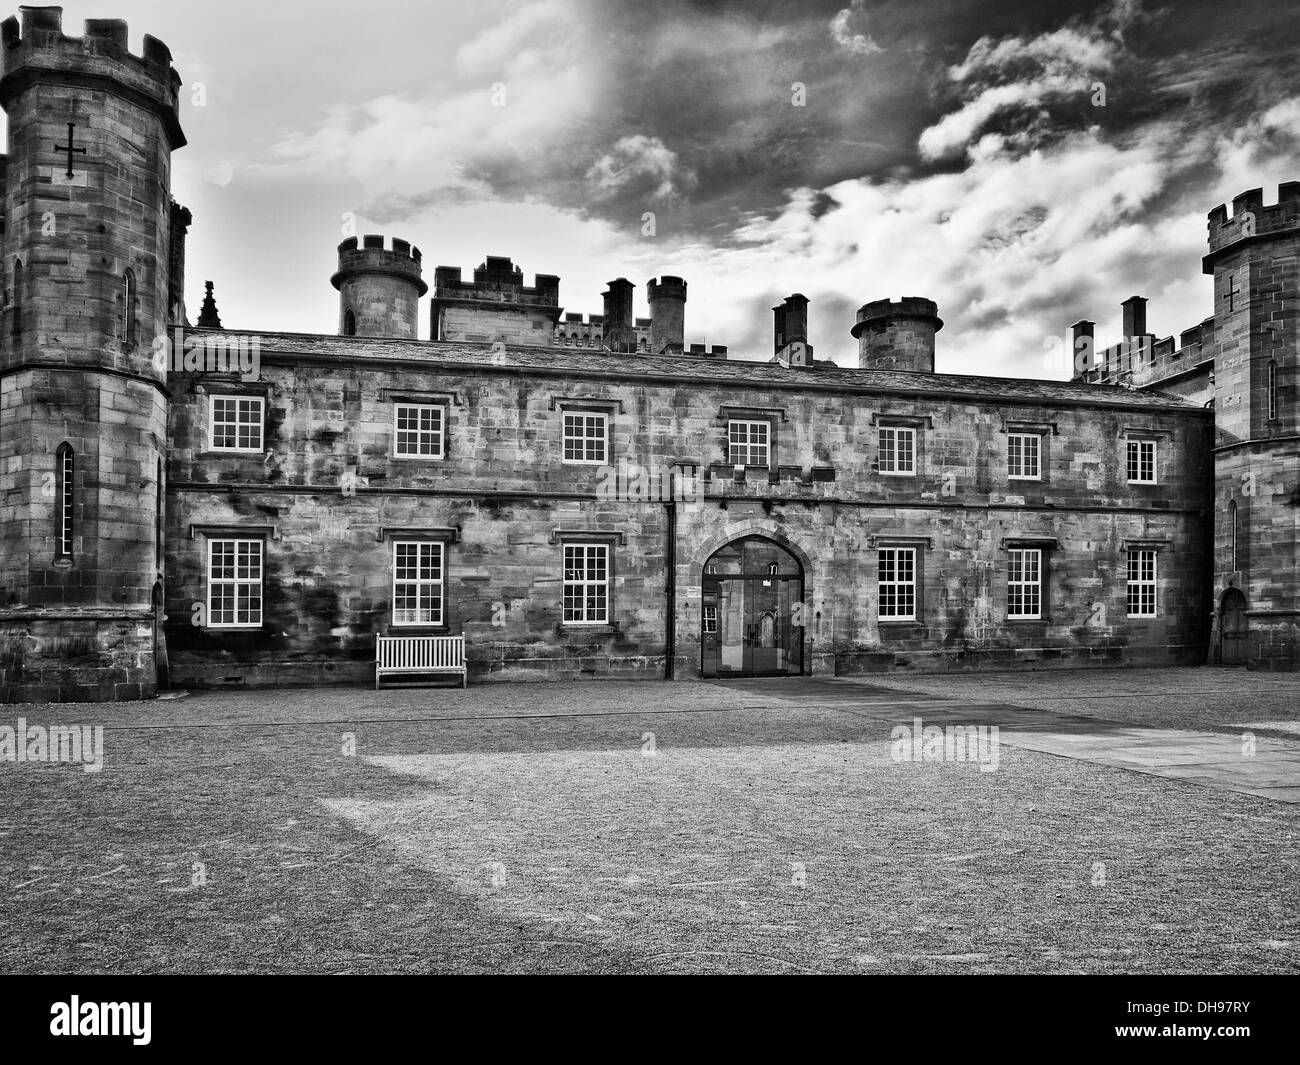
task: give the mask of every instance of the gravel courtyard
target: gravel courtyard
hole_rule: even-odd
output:
[[[1154,744],[1182,729],[1234,739],[1249,730],[1283,768],[1300,752],[1300,679],[1204,668],[1196,670],[694,683],[601,682],[385,690],[343,689],[219,692],[151,703],[5,707],[0,723],[104,725],[103,768],[0,760],[0,958],[5,972],[1295,972],[1300,968],[1299,805],[1002,742],[995,772],[969,761],[898,760],[890,730],[914,719],[1000,723],[1004,735],[1030,736],[1069,719],[1068,734],[1092,745],[1142,729]]]

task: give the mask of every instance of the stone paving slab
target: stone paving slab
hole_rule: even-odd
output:
[[[1287,803],[1300,802],[1300,743],[1283,738],[1256,737],[1252,754],[1244,754],[1241,736],[1190,729],[1158,728],[995,702],[969,704],[919,691],[896,690],[892,701],[884,690],[852,680],[806,678],[763,682],[730,681],[722,685],[732,690],[762,691],[765,695],[788,699],[796,705],[828,705],[880,723],[882,730],[921,719],[925,725],[998,726],[999,742],[1015,747]],[[867,690],[856,700],[846,693],[850,689]]]

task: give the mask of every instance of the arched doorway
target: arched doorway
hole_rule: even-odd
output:
[[[703,677],[800,675],[803,671],[803,570],[797,558],[777,543],[762,536],[746,536],[725,545],[706,560],[702,576],[701,642],[702,652],[701,673]]]
[[[1248,623],[1246,615],[1246,599],[1241,590],[1235,587],[1229,587],[1223,594],[1220,601],[1219,628],[1220,637],[1219,662],[1223,665],[1237,665],[1246,663]]]

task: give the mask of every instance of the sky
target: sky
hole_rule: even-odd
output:
[[[709,2],[597,0],[354,1],[192,3],[116,0],[106,5],[64,4],[64,32],[77,34],[85,17],[125,17],[135,52],[147,32],[169,44],[184,84],[181,121],[190,143],[174,155],[173,195],[194,213],[187,249],[187,302],[194,319],[206,280],[212,279],[224,325],[245,330],[336,332],[338,295],[329,284],[339,241],[351,233],[396,235],[421,247],[427,280],[439,263],[470,271],[488,255],[510,256],[526,275],[557,273],[565,311],[599,314],[606,282],[623,275],[637,284],[636,314],[646,316],[645,281],[667,272],[687,279],[686,342],[729,345],[733,357],[771,357],[772,307],[796,290],[810,298],[810,339],[819,357],[855,366],[854,311],[872,299],[925,296],[938,302],[937,371],[1062,379],[1058,342],[1078,318],[1095,320],[1099,344],[1119,339],[1121,300],[1147,296],[1149,328],[1159,336],[1180,332],[1213,313],[1209,279],[1201,274],[1207,211],[1245,191],[1300,178],[1300,12],[1286,2],[1193,3],[911,0]],[[428,300],[422,301],[420,335],[428,337]]]

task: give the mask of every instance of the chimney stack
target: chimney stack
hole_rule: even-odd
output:
[[[1123,332],[1126,342],[1132,344],[1133,338],[1147,335],[1146,310],[1147,299],[1139,296],[1132,296],[1122,303]]]
[[[620,277],[608,283],[608,290],[603,294],[604,306],[602,339],[606,347],[613,352],[635,352],[635,339],[633,308],[634,285],[628,280]]]
[[[1081,377],[1086,372],[1097,368],[1094,334],[1095,323],[1087,320],[1080,320],[1072,325],[1072,353],[1073,377]]]
[[[660,278],[647,281],[648,298],[651,312],[650,354],[659,354],[667,352],[679,353],[683,352],[684,336],[684,308],[687,285],[680,277],[664,275]]]
[[[808,299],[799,292],[787,297],[782,304],[774,308],[774,352],[777,359],[792,366],[811,366],[813,362],[812,348],[807,343],[807,313]]]

